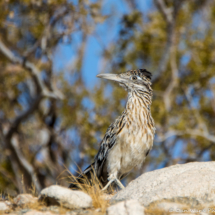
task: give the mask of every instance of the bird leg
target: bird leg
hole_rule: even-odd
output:
[[[116,178],[115,181],[118,186],[122,189],[124,189],[125,188],[123,184],[121,183],[119,179]]]
[[[115,177],[110,179],[109,180],[109,181],[106,186],[102,189],[102,191],[106,190],[110,185],[113,181],[114,182],[122,189],[124,189],[125,188],[121,182],[116,178]]]
[[[109,180],[109,181],[106,185],[102,190],[102,191],[106,190],[115,179],[113,179]]]

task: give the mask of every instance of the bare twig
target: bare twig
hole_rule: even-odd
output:
[[[156,5],[166,21],[166,22],[170,24],[171,22],[172,24],[173,18],[172,12],[174,10],[171,8],[167,8],[163,0],[156,0],[154,1]]]
[[[188,135],[198,137],[198,136],[204,138],[209,141],[213,143],[215,143],[215,136],[210,134],[207,132],[203,131],[199,129],[188,129],[184,131],[172,130],[169,131],[164,135],[155,140],[155,142],[161,142],[166,140],[171,137],[175,136],[179,136]]]
[[[11,173],[10,173],[5,170],[6,169],[0,168],[0,174],[1,174],[6,178],[10,180],[17,188],[18,186],[17,187],[17,182],[14,178],[12,174],[11,176]]]
[[[127,3],[132,10],[136,10],[138,6],[136,1],[134,0],[126,0]]]
[[[178,69],[176,59],[176,46],[174,41],[171,47],[170,54],[171,52],[170,59],[170,64],[172,76],[168,86],[165,91],[163,95],[164,103],[167,111],[170,111],[171,107],[171,103],[172,99],[171,98],[171,94],[173,90],[178,84]],[[174,35],[173,37],[175,42],[175,34],[173,34]]]
[[[35,186],[36,190],[39,192],[41,190],[41,186],[38,179],[37,178],[36,171],[35,171],[33,166],[26,160],[24,156],[20,150],[18,146],[19,146],[18,143],[18,138],[15,136],[14,136],[11,141],[11,144],[10,144],[12,148],[15,155],[16,155],[17,159],[22,167],[25,169],[31,178],[31,180]]]
[[[7,48],[4,43],[0,40],[0,52],[2,52],[11,62],[22,65],[23,67],[29,71],[37,87],[38,94],[40,91],[42,96],[47,97],[58,99],[62,99],[63,97],[63,95],[61,93],[57,92],[51,92],[49,91],[40,77],[40,72],[34,64],[28,61],[24,58],[20,57],[14,55],[12,51]]]
[[[212,108],[215,114],[215,84],[212,85],[211,83],[209,86],[212,93],[212,97],[211,102]]]
[[[30,107],[23,113],[18,116],[17,117],[11,124],[11,126],[9,130],[6,134],[6,138],[10,139],[12,136],[14,132],[16,132],[21,122],[22,122],[28,118],[38,107],[41,100],[42,100],[42,96],[38,96],[34,101]]]
[[[214,144],[215,143],[212,143],[207,146],[203,148],[193,157],[189,157],[183,161],[186,163],[188,162],[199,161],[202,156],[204,153],[205,152],[209,150]]]
[[[184,91],[185,98],[192,112],[193,116],[195,116],[196,119],[198,123],[198,126],[199,128],[205,130],[203,131],[208,133],[208,129],[207,126],[204,121],[200,113],[199,114],[199,110],[194,108],[192,104],[192,99],[190,93],[187,91],[189,90],[184,88],[186,87],[182,87],[183,93]]]
[[[54,99],[63,98],[59,92],[53,90],[53,91],[48,90],[44,82],[40,77],[40,72],[34,64],[22,57],[16,56],[0,39],[0,51],[13,63],[18,64],[29,71],[32,78],[36,86],[37,96],[34,100],[30,106],[26,111],[15,118],[11,124],[11,125],[7,132],[4,133],[4,137],[6,146],[10,152],[9,157],[11,161],[15,175],[16,175],[16,180],[19,181],[17,173],[21,168],[25,173],[25,177],[26,175],[29,180],[28,186],[32,181],[38,192],[41,190],[41,186],[37,178],[35,170],[33,166],[28,161],[19,149],[18,144],[18,138],[14,134],[18,132],[19,125],[37,110],[42,99],[46,97]],[[21,190],[20,183],[19,185],[18,185]],[[16,166],[13,165],[16,164]]]
[[[175,35],[175,21],[179,10],[181,5],[181,1],[175,0],[174,3],[174,7],[172,8],[168,8],[163,0],[154,0],[155,4],[160,12],[164,18],[165,22],[166,20],[167,32],[167,39],[163,54],[160,60],[158,67],[158,69],[152,80],[154,82],[156,82],[162,74],[166,71],[170,54],[171,50],[171,48]]]
[[[51,33],[50,33],[52,28],[53,28],[55,24],[71,11],[71,9],[70,8],[65,6],[66,7],[63,7],[55,13],[46,27],[41,37],[35,42],[33,46],[26,51],[25,50],[24,56],[26,57],[30,55],[40,46],[43,51],[46,50],[47,46],[47,42],[48,38],[50,38]]]
[[[5,131],[3,134],[6,147],[10,150],[9,157],[11,161],[14,172],[16,176],[16,181],[18,182],[20,181],[18,173],[19,169],[20,166],[22,170],[23,168],[31,178],[38,192],[41,190],[41,187],[38,180],[33,166],[26,160],[24,156],[21,152],[18,147],[18,141],[17,137],[14,137],[14,133],[16,133],[21,122],[22,122],[31,115],[37,109],[42,98],[42,96],[38,96],[30,107],[22,114],[17,117],[11,125],[8,131]],[[22,188],[22,187],[19,183],[18,185],[20,192]]]

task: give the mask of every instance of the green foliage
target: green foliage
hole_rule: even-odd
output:
[[[114,83],[103,81],[88,89],[83,76],[83,66],[89,36],[99,40],[97,36],[97,28],[107,26],[114,18],[117,22],[118,32],[114,41],[102,48],[101,62],[108,62],[99,72],[121,73],[129,69],[145,68],[153,73],[153,81],[154,96],[151,111],[156,125],[157,131],[153,150],[139,172],[132,175],[128,180],[144,171],[179,163],[214,159],[215,113],[215,83],[214,79],[215,63],[214,39],[215,3],[211,1],[164,1],[165,8],[172,14],[172,22],[168,23],[163,13],[153,0],[151,9],[144,13],[138,8],[129,7],[129,12],[119,16],[111,10],[109,14],[102,12],[105,8],[102,1],[90,1],[84,0],[75,2],[63,0],[33,1],[35,0],[13,1],[0,1],[0,40],[17,56],[34,64],[39,71],[39,75],[49,91],[60,91],[64,96],[63,100],[47,97],[43,97],[36,109],[31,112],[20,124],[9,141],[15,141],[18,149],[22,156],[29,162],[37,176],[38,183],[43,187],[57,182],[66,185],[65,180],[60,180],[59,176],[64,170],[65,166],[75,167],[75,162],[81,168],[90,163],[97,152],[101,140],[108,127],[123,110],[125,105],[127,93]],[[0,190],[10,192],[23,190],[20,182],[23,174],[27,189],[32,186],[32,178],[17,158],[12,156],[14,152],[8,145],[7,132],[13,125],[15,119],[31,107],[36,98],[40,93],[32,72],[25,68],[24,63],[13,63],[0,51],[0,161]],[[74,59],[62,69],[56,69],[56,61],[63,59],[58,49],[63,45],[68,45],[74,54]],[[128,1],[122,1],[125,6]],[[163,58],[167,54],[167,61]]]

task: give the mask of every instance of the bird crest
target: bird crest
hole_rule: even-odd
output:
[[[130,70],[126,73],[129,73],[131,75],[137,75],[141,77],[141,78],[145,77],[149,80],[151,80],[152,75],[151,72],[150,72],[145,69],[138,69],[136,70]]]

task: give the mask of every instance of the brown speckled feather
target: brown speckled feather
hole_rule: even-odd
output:
[[[116,178],[120,179],[127,174],[136,166],[140,165],[145,159],[153,145],[153,142],[155,130],[153,118],[152,118],[150,109],[152,96],[151,81],[151,73],[143,69],[133,70],[117,75],[108,74],[100,75],[100,77],[116,81],[128,92],[128,98],[125,110],[109,127],[106,132],[104,137],[101,142],[99,150],[94,160],[94,163],[89,166],[79,177],[80,178],[84,175],[90,178],[90,172],[94,169],[95,174],[104,186],[106,185],[108,181]]]

